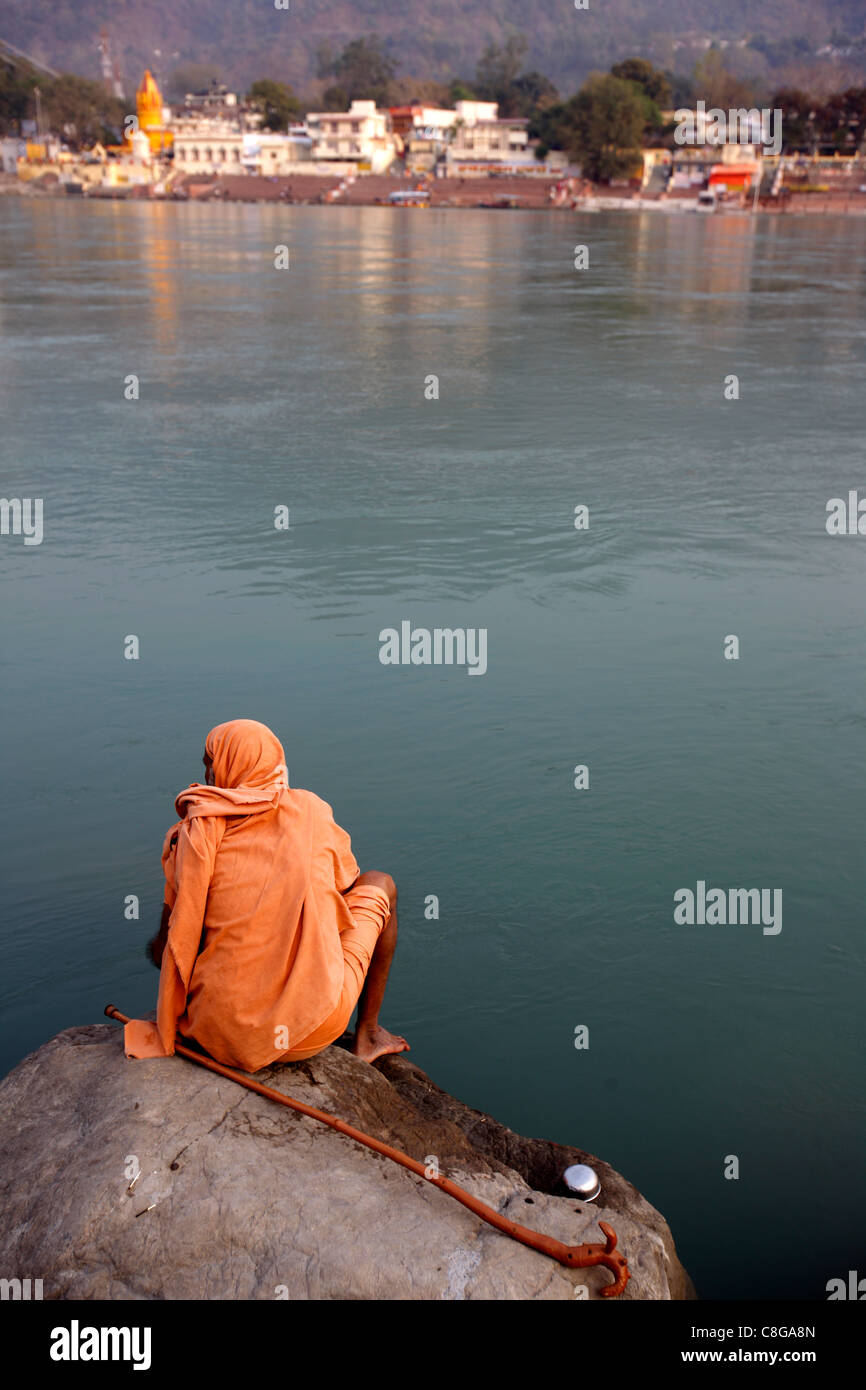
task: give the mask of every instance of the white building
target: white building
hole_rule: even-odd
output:
[[[175,126],[173,133],[174,167],[178,172],[195,174],[238,173],[244,172],[243,158],[245,133],[235,125],[228,122],[209,120],[185,122],[183,126]]]
[[[348,112],[331,112],[307,113],[307,126],[311,142],[311,158],[317,162],[337,161],[356,163],[360,169],[377,174],[386,172],[398,153],[399,145],[393,131],[389,111],[377,109],[373,100],[354,100]]]
[[[242,161],[251,172],[275,176],[298,172],[297,166],[311,159],[312,141],[305,128],[293,128],[287,133],[265,131],[250,133],[246,136]]]
[[[431,169],[444,154],[453,132],[458,116],[457,110],[427,106],[416,102],[389,108],[394,132],[402,140],[407,167],[417,172]]]
[[[404,138],[415,138],[433,141],[446,141],[458,118],[458,112],[454,109],[433,107],[420,104],[408,104],[389,108],[394,131]]]
[[[175,168],[178,172],[208,174],[258,172],[256,160],[251,157],[249,136],[259,138],[262,113],[239,102],[237,96],[221,86],[213,84],[206,92],[187,95],[183,106],[170,113],[166,123],[172,132]]]
[[[456,102],[456,117],[453,135],[448,145],[446,155],[449,174],[494,168],[498,166],[522,166],[535,164],[535,155],[528,138],[528,121],[524,118],[499,118],[497,102],[464,101]]]
[[[178,172],[186,174],[259,174],[279,176],[298,171],[298,165],[310,160],[311,140],[302,128],[294,128],[288,133],[261,131],[243,131],[226,123],[205,122],[197,130],[183,129],[174,132],[174,164]]]
[[[10,136],[0,139],[0,171],[13,174],[17,172],[18,158],[24,158],[26,154],[26,142],[22,139]]]

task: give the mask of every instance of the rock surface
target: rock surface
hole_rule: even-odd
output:
[[[169,1061],[126,1061],[118,1026],[96,1025],[67,1029],[29,1056],[0,1085],[0,1276],[42,1279],[45,1299],[596,1299],[612,1276],[601,1267],[571,1271],[498,1232],[423,1179],[327,1127],[177,1057]],[[372,1068],[335,1045],[309,1061],[264,1070],[255,1079],[331,1113],[423,1161],[435,1155],[441,1172],[512,1219],[571,1243],[602,1240],[598,1220],[612,1223],[632,1271],[625,1299],[679,1299],[695,1297],[665,1221],[624,1178],[600,1160],[569,1147],[521,1137],[445,1093],[405,1057],[384,1058]],[[590,1205],[568,1196],[558,1182],[566,1165],[589,1162],[602,1180],[602,1196]],[[137,1162],[141,1176],[127,1192]]]

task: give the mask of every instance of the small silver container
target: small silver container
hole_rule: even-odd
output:
[[[582,1164],[575,1164],[566,1169],[563,1175],[563,1180],[567,1188],[576,1196],[589,1203],[597,1198],[601,1190],[601,1185],[597,1173],[590,1166]]]

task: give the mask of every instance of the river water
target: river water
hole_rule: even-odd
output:
[[[292,783],[322,794],[351,834],[362,867],[390,870],[399,884],[401,939],[382,1020],[412,1042],[412,1057],[443,1087],[518,1131],[577,1144],[612,1162],[662,1211],[703,1297],[824,1297],[827,1279],[846,1276],[863,1252],[863,817],[866,537],[827,535],[826,502],[866,483],[863,461],[866,223],[855,219],[160,205],[10,199],[0,202],[0,397],[4,496],[43,498],[43,543],[2,536],[4,792],[3,1070],[64,1026],[100,1021],[106,1001],[134,1014],[154,1004],[157,976],[142,955],[162,903],[159,852],[178,789],[201,776],[201,743],[210,726],[235,716],[263,719],[283,739]],[[401,626],[486,629],[487,667],[381,664],[379,631]],[[783,890],[783,926],[676,924],[674,893],[697,886]],[[589,246],[589,269],[574,269],[575,245]],[[124,918],[127,895],[140,898],[140,921]],[[139,660],[123,659],[128,636],[139,638]],[[588,767],[589,787],[575,790],[575,766]],[[289,508],[289,530],[274,528],[277,507]]]

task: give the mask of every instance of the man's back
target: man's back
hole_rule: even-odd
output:
[[[341,894],[356,880],[359,871],[348,835],[334,821],[330,806],[315,794],[299,789],[285,789],[274,811],[238,819],[193,821],[180,827],[177,856],[179,897],[187,888],[188,870],[202,854],[195,842],[201,833],[214,841],[212,867],[204,903],[204,933],[190,982],[187,1010],[177,1025],[218,1059],[253,1071],[277,1059],[285,1050],[285,1029],[290,1040],[307,1036],[332,1012],[340,996],[344,967],[339,934],[351,924],[351,915]]]
[[[391,875],[373,869],[361,874],[347,834],[334,821],[330,806],[313,793],[289,788],[284,748],[271,729],[256,720],[239,719],[213,727],[206,737],[203,758],[206,783],[193,782],[174,798],[179,819],[165,836],[162,855],[166,884],[161,930],[149,949],[161,972],[156,1021],[130,1019],[124,1029],[125,1050],[130,1057],[171,1057],[179,1031],[221,1062],[253,1071],[278,1060],[296,1060],[315,1055],[341,1036],[358,1006],[353,1052],[368,1061],[409,1048],[405,1039],[380,1025],[379,1012],[397,940],[396,885]]]

